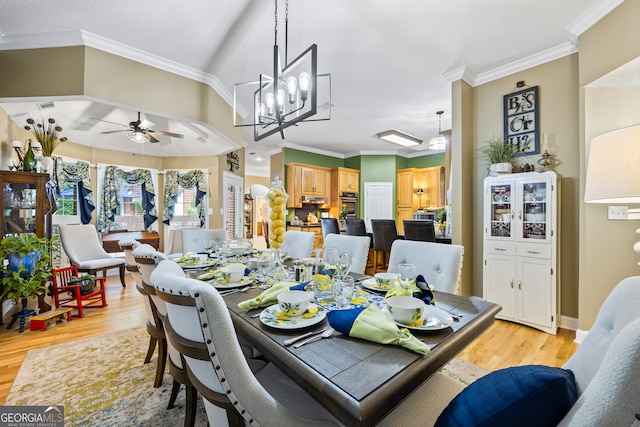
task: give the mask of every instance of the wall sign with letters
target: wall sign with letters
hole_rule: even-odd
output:
[[[538,102],[538,86],[523,89],[504,96],[504,138],[505,144],[510,144],[517,147],[517,152],[516,156],[520,156],[540,153],[539,121]]]
[[[237,151],[235,151],[227,153],[227,164],[230,171],[233,172],[239,169],[239,157]]]

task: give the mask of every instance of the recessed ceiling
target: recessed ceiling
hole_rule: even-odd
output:
[[[539,0],[534,3],[512,0],[461,0],[453,2],[362,0],[289,0],[289,57],[294,57],[315,42],[318,46],[318,72],[332,75],[331,120],[300,124],[287,130],[285,142],[277,134],[255,143],[250,129],[245,127],[243,139],[247,149],[266,157],[284,145],[345,157],[362,153],[385,152],[411,156],[430,154],[427,144],[405,149],[374,137],[379,132],[394,128],[428,141],[438,133],[437,111],[443,110],[442,129],[451,129],[451,81],[463,78],[474,85],[535,65],[575,51],[575,38],[622,0]],[[113,1],[87,0],[58,0],[52,3],[33,0],[2,0],[0,19],[0,50],[85,44],[187,76],[206,76],[230,103],[233,83],[256,80],[260,73],[270,74],[274,39],[274,3],[262,0],[195,0],[185,3],[168,0]],[[105,121],[126,125],[137,118],[137,106],[112,105],[96,99],[55,99],[56,118],[63,123],[64,135],[77,143],[164,156],[219,153],[234,149],[214,129],[157,111],[142,111],[143,116],[156,124],[154,128],[186,135],[184,140],[159,136],[158,144],[133,144],[124,133],[105,135],[99,133],[118,127]],[[0,105],[20,125],[28,114],[42,115],[36,104],[52,99],[26,100],[0,100]],[[257,156],[247,156],[246,173],[268,176],[268,161],[256,162]],[[279,4],[279,45],[284,45],[284,2]]]

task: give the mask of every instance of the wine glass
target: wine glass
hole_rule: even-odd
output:
[[[345,278],[348,274],[351,268],[352,264],[352,255],[348,253],[343,253],[339,255],[337,267],[338,277]]]
[[[259,275],[258,280],[264,284],[260,286],[266,286],[268,280],[268,276],[271,270],[274,260],[275,254],[272,249],[261,250],[257,257],[257,261],[258,273]]]
[[[214,240],[204,240],[203,242],[205,251],[208,255],[210,258],[214,250],[215,242]]]
[[[417,274],[415,265],[411,264],[398,264],[398,279],[402,288],[409,291],[413,290],[414,285]]]

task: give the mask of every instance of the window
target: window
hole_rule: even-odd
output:
[[[65,216],[74,216],[78,214],[77,193],[77,184],[69,181],[57,184],[61,186],[60,193],[56,200],[57,209],[54,215]]]

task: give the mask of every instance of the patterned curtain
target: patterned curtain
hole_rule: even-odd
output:
[[[98,224],[101,231],[109,230],[114,220],[116,212],[120,206],[120,201],[121,179],[130,184],[141,184],[142,192],[142,201],[144,226],[147,230],[158,218],[157,209],[155,205],[155,192],[150,171],[145,169],[137,169],[127,172],[115,166],[107,166],[105,170],[103,181],[103,188],[101,200],[101,209],[98,220]]]
[[[178,194],[178,186],[185,188],[191,188],[196,187],[196,193],[195,206],[197,210],[200,221],[200,226],[204,228],[205,220],[205,207],[203,201],[206,191],[206,187],[205,174],[200,170],[192,170],[186,173],[182,174],[174,170],[165,171],[164,190],[164,206],[162,219],[165,224],[169,225],[174,215],[174,210]]]
[[[77,184],[78,194],[78,210],[80,211],[81,223],[88,224],[91,220],[91,216],[95,206],[91,187],[89,163],[82,161],[77,161],[74,163],[65,163],[61,157],[56,156],[52,156],[53,162],[53,175],[54,179],[58,185],[56,185],[56,192],[59,197],[62,186],[58,183],[71,182]]]

